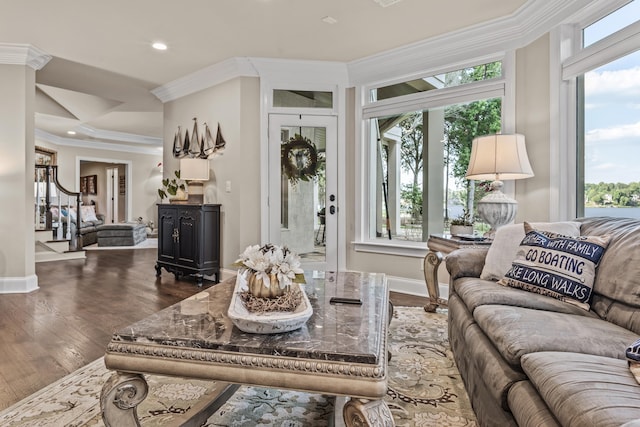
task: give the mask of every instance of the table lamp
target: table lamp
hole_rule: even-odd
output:
[[[180,178],[187,181],[188,189],[188,203],[199,204],[204,203],[204,190],[203,192],[204,181],[209,181],[209,163],[207,159],[193,158],[184,158],[180,160]]]
[[[502,180],[511,180],[527,178],[534,176],[527,154],[525,144],[525,137],[520,134],[496,134],[477,137],[473,141],[469,165],[466,175],[467,179],[478,180],[493,180],[490,187],[490,191],[478,202],[477,208],[481,219],[492,227],[483,237],[493,238],[497,229],[513,221],[517,212],[517,201],[504,194],[501,190],[503,184]]]

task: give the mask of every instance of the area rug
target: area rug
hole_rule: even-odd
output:
[[[447,312],[427,313],[420,307],[396,307],[389,333],[389,346],[392,356],[389,366],[389,385],[386,400],[393,414],[397,427],[449,426],[453,427],[476,426],[475,418],[451,353],[447,337]],[[100,415],[99,398],[102,386],[112,373],[106,369],[101,358],[8,408],[0,413],[0,425],[5,427],[14,426],[42,427],[47,426],[85,427],[104,426]],[[205,427],[227,427],[284,426],[288,427],[327,426],[333,413],[333,399],[324,395],[256,387],[242,386],[220,409],[201,425]],[[149,395],[137,410],[143,426],[165,427],[179,425],[188,418],[215,388],[215,382],[156,376],[147,376]]]
[[[130,249],[142,249],[157,248],[157,238],[147,238],[147,239],[134,246],[104,246],[100,247],[97,243],[83,247],[84,250],[107,250]]]

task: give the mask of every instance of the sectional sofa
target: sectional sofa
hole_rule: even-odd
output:
[[[504,267],[513,272],[505,262],[523,256],[521,242],[525,234],[522,224],[509,225],[511,231],[498,235],[490,248],[463,249],[452,252],[445,260],[450,275],[449,316],[449,337],[453,353],[480,426],[640,426],[640,385],[629,369],[625,356],[625,349],[640,336],[640,220],[622,218],[600,217],[579,219],[574,222],[557,224],[532,224],[533,228],[560,232],[572,227],[582,236],[606,236],[608,243],[595,269],[592,292],[586,307],[541,293],[504,285]]]

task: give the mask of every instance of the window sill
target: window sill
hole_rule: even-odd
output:
[[[352,242],[353,247],[356,252],[378,253],[379,254],[403,256],[419,258],[424,258],[428,251],[427,244],[426,242],[404,242],[384,240],[376,240]]]

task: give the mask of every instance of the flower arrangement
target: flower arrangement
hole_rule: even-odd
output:
[[[282,289],[286,289],[293,283],[305,283],[304,275],[302,270],[299,256],[291,251],[285,246],[279,246],[271,244],[267,244],[262,246],[256,245],[248,246],[236,261],[233,266],[242,267],[255,275],[257,279],[261,280],[264,287],[271,288],[273,280]]]
[[[474,222],[471,217],[470,213],[465,209],[464,209],[462,214],[456,218],[452,219],[451,218],[450,225],[470,226],[474,226]]]

